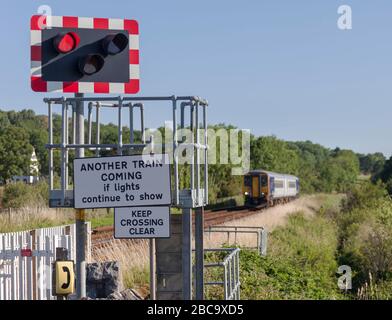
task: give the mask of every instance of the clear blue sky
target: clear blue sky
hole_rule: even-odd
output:
[[[255,135],[274,135],[287,140],[311,140],[332,148],[336,146],[366,153],[380,151],[390,156],[392,149],[392,2],[388,0],[357,1],[341,0],[265,0],[241,1],[223,0],[107,1],[15,1],[3,1],[0,15],[1,57],[0,108],[5,110],[31,108],[38,113],[46,113],[46,108],[42,101],[44,94],[31,92],[29,80],[29,19],[41,4],[51,5],[54,15],[88,16],[138,19],[140,25],[141,67],[141,95],[155,95],[188,94],[204,96],[210,101],[209,121],[213,123],[224,122],[248,129]],[[351,4],[353,12],[353,30],[343,32],[337,28],[337,7],[344,4]],[[170,120],[167,110],[161,112],[156,109],[148,114],[150,127],[162,125],[164,120]],[[115,116],[107,113],[106,121],[114,120]]]

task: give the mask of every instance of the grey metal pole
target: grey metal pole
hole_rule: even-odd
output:
[[[118,144],[117,153],[118,155],[122,155],[123,140],[122,133],[122,101],[120,97],[119,96],[118,105]]]
[[[183,208],[182,213],[182,226],[183,232],[182,255],[182,262],[183,284],[183,300],[192,300],[192,208]]]
[[[204,193],[205,191],[204,198],[204,204],[207,205],[208,203],[208,147],[207,149],[208,143],[208,127],[207,122],[206,105],[204,105],[203,108],[203,118],[204,138],[204,143],[206,147],[204,150]]]
[[[133,115],[133,106],[131,102],[129,105],[129,118],[130,134],[130,144],[133,144],[134,142],[134,132]]]
[[[53,143],[53,122],[52,103],[50,102],[48,102],[48,109],[49,117],[48,121],[49,125],[49,144],[52,145]],[[49,153],[49,184],[50,190],[53,190],[53,150],[54,149],[50,148]]]
[[[70,105],[72,105],[72,143],[75,144],[76,140],[76,119],[75,115],[76,113],[75,108],[75,104],[74,102]]]
[[[196,270],[196,300],[204,300],[204,245],[203,241],[204,231],[204,207],[200,207],[195,210],[195,236]]]
[[[195,122],[196,138],[196,142],[197,146],[196,151],[196,163],[195,167],[196,171],[196,183],[197,203],[198,205],[202,205],[202,203],[199,203],[200,197],[200,147],[199,142],[200,144],[200,138],[199,133],[200,135],[199,116],[199,104],[197,101],[195,104],[195,108],[196,114],[195,112],[196,118]]]
[[[100,144],[100,108],[101,106],[99,102],[97,102],[96,107],[96,143],[99,144]],[[100,152],[100,148],[96,148],[96,156],[98,157]]]
[[[88,104],[88,143],[91,144],[92,142],[92,110],[93,104],[94,103],[90,102]]]
[[[191,196],[193,196],[193,192],[195,188],[195,158],[194,145],[193,147],[192,145],[191,151],[192,158],[190,166],[190,182]],[[194,135],[195,129],[194,131],[195,117],[195,108],[193,104],[190,107],[190,127],[192,134],[190,143],[193,145],[194,143]]]
[[[155,239],[150,239],[149,241],[150,261],[150,300],[156,300],[156,280],[155,271],[156,267],[155,260]]]
[[[64,99],[63,98],[62,107],[62,118],[61,139],[61,188],[62,192],[61,197],[61,201],[64,205],[66,193],[66,156],[65,158],[66,142],[66,103]]]
[[[204,300],[204,210],[203,205],[205,200],[203,199],[200,204],[200,138],[199,106],[199,102],[195,102],[196,114],[196,142],[197,146],[196,151],[196,177],[197,199],[197,204],[202,207],[198,207],[195,211],[195,233],[196,269],[196,300]],[[205,198],[205,195],[202,196]],[[204,120],[203,123],[204,126]]]
[[[140,103],[140,113],[141,125],[141,129],[142,143],[145,143],[145,136],[144,119],[144,107],[143,103]]]
[[[69,153],[68,148],[65,148],[65,190],[67,190],[69,185]],[[65,104],[65,112],[64,110],[65,118],[65,145],[66,147],[69,143],[69,128],[68,109],[68,104]]]
[[[85,219],[85,209],[76,209],[75,215],[76,231],[76,256],[77,286],[77,296],[79,299],[86,296],[86,279],[82,276],[86,274],[82,269],[85,265],[86,254],[85,253],[86,238]],[[76,144],[84,144],[84,102],[78,99],[75,106],[76,120]],[[76,148],[76,158],[80,158],[84,157],[84,148]],[[75,97],[83,98],[84,94],[75,94]]]
[[[179,203],[179,185],[178,166],[178,160],[177,149],[178,145],[177,132],[177,101],[175,97],[173,97],[173,158],[174,178],[174,183],[175,195],[174,202],[177,206]]]

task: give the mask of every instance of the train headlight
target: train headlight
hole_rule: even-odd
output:
[[[264,196],[264,192],[262,192],[261,195]]]
[[[243,194],[247,195],[250,193],[246,192]]]

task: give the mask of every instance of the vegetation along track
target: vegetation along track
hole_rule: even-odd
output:
[[[205,210],[204,215],[204,225],[207,229],[209,226],[221,224],[226,222],[243,218],[254,214],[258,212],[264,208],[246,208],[242,206],[240,207],[236,207],[219,210]],[[103,245],[113,240],[113,236],[114,230],[113,226],[105,226],[93,229],[92,234],[92,247],[98,248]],[[121,240],[124,241],[141,241],[137,239],[131,240]],[[194,213],[193,215],[193,225],[194,223]]]

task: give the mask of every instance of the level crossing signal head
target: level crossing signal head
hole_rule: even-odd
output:
[[[41,92],[88,93],[109,93],[130,94],[139,92],[139,46],[138,41],[139,35],[138,24],[135,20],[54,16],[32,16],[31,21],[31,86],[34,91]]]
[[[80,38],[78,34],[75,32],[68,32],[66,33],[61,33],[54,37],[53,40],[53,45],[55,49],[58,53],[64,53],[62,54],[68,53],[76,49],[80,42]]]
[[[111,34],[105,37],[102,42],[103,48],[106,54],[113,55],[115,55],[120,53],[127,47],[129,42],[127,36],[121,33],[117,33],[115,34]]]

